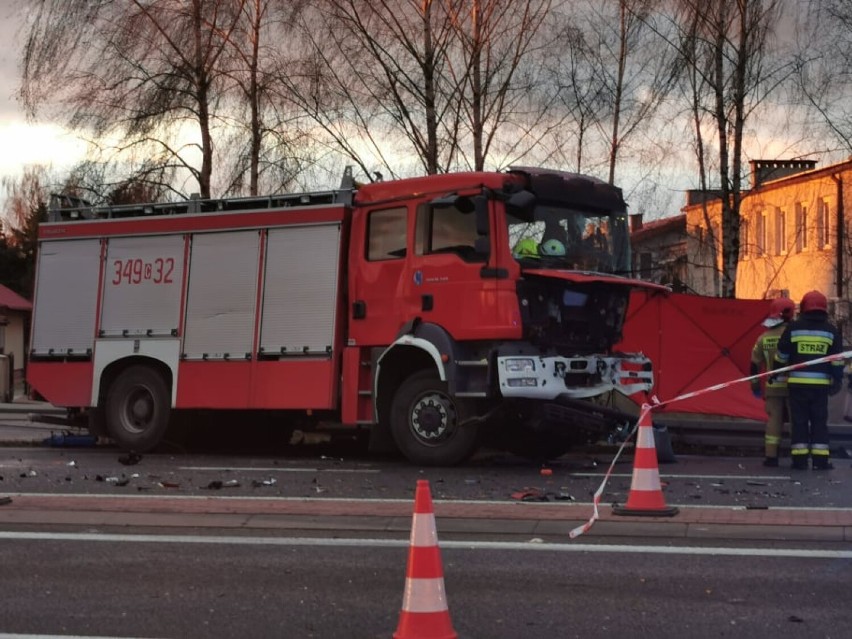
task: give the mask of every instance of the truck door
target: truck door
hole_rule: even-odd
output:
[[[386,345],[393,342],[402,326],[408,318],[409,306],[404,300],[405,288],[403,280],[409,255],[408,227],[409,209],[405,206],[397,206],[367,211],[366,217],[353,226],[350,260],[350,345],[368,346],[373,345]]]
[[[424,321],[439,324],[459,341],[492,338],[497,316],[497,280],[488,274],[489,251],[487,229],[477,229],[477,217],[472,198],[459,197],[443,201],[422,202],[417,208],[413,254],[409,262],[411,276],[405,279],[408,290],[407,298],[417,307],[411,310]],[[479,218],[479,226],[487,223],[486,210]]]

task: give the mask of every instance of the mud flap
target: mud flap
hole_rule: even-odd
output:
[[[386,424],[377,423],[370,426],[368,445],[368,452],[372,454],[393,454],[399,452],[392,436],[389,426]]]

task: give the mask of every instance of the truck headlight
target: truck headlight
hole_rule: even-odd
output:
[[[535,371],[535,361],[531,358],[511,358],[505,360],[505,366],[506,372],[513,373],[530,373]]]

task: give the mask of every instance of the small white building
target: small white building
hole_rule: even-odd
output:
[[[0,285],[0,354],[11,361],[12,395],[23,392],[28,328],[33,305],[28,301],[7,287]],[[5,390],[0,387],[0,394]]]

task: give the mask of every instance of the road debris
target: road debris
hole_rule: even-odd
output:
[[[134,452],[131,452],[126,455],[122,456],[118,458],[119,463],[126,465],[134,465],[138,463],[142,459],[142,455]]]
[[[240,484],[238,480],[230,480],[224,481],[218,480],[214,480],[209,482],[206,488],[208,489],[217,490],[224,488],[229,488],[240,487]]]

